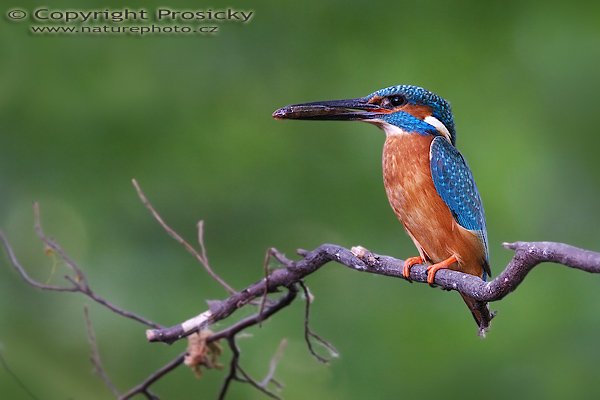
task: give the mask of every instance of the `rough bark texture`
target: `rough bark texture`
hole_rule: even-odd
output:
[[[392,257],[374,254],[361,247],[349,249],[334,244],[324,244],[311,251],[299,250],[300,260],[291,260],[275,249],[269,249],[265,257],[263,278],[238,292],[220,277],[210,265],[203,239],[203,223],[198,224],[198,250],[167,225],[149,202],[134,180],[134,184],[143,203],[166,232],[179,243],[201,264],[211,278],[223,287],[228,296],[222,300],[208,302],[208,310],[175,326],[166,327],[120,307],[97,294],[91,287],[83,270],[63,249],[58,243],[46,236],[40,224],[38,205],[34,205],[35,229],[47,252],[54,252],[71,271],[65,276],[66,284],[61,286],[43,283],[31,278],[19,261],[4,233],[0,231],[0,240],[11,264],[22,279],[31,286],[41,290],[80,293],[119,316],[147,326],[146,336],[149,341],[172,343],[204,329],[203,342],[217,347],[219,342],[226,342],[233,355],[218,398],[224,399],[233,381],[248,383],[271,398],[279,398],[277,392],[282,386],[274,377],[276,366],[283,350],[281,344],[270,364],[269,373],[260,381],[253,379],[240,364],[240,352],[236,341],[237,335],[248,328],[259,324],[285,308],[298,298],[297,293],[303,293],[305,300],[304,334],[309,351],[318,361],[327,362],[328,358],[315,352],[313,343],[318,343],[332,358],[337,355],[335,348],[309,328],[309,317],[312,297],[303,279],[331,261],[357,271],[403,279],[403,261]],[[474,303],[469,305],[472,311],[483,317],[479,326],[479,333],[484,335],[493,317],[486,303],[500,300],[517,288],[529,272],[540,263],[551,262],[593,273],[600,273],[600,253],[552,242],[516,242],[503,244],[506,248],[514,250],[515,254],[504,270],[493,280],[486,282],[475,276],[447,269],[438,271],[435,277],[435,285],[447,290],[454,290],[473,299]],[[120,392],[113,384],[103,367],[90,317],[86,309],[85,315],[92,362],[97,372],[116,398],[123,400],[142,395],[149,399],[159,399],[149,388],[184,362],[186,353],[180,354],[167,364],[151,373],[142,382],[125,392]],[[248,305],[257,307],[256,313],[233,323],[220,331],[213,333],[205,329],[216,322],[227,319],[237,310]],[[411,270],[409,281],[427,283],[426,265],[415,265]],[[275,270],[268,270],[269,262],[273,258],[279,265]]]
[[[267,293],[275,292],[284,287],[289,288],[327,263],[332,261],[354,270],[403,279],[402,271],[403,261],[392,257],[374,254],[361,248],[353,251],[337,245],[323,244],[314,250],[300,252],[303,256],[300,260],[294,261],[288,259],[276,250],[272,250],[274,256],[284,267],[274,270],[270,275],[221,301],[212,301],[209,310],[180,324],[168,328],[147,330],[146,334],[149,341],[171,343],[227,317],[242,306]],[[517,288],[529,271],[542,262],[552,262],[593,273],[600,273],[600,253],[582,249],[561,243],[549,242],[516,242],[503,244],[506,248],[514,250],[515,255],[504,270],[493,280],[486,282],[477,277],[452,270],[440,270],[436,275],[435,284],[443,289],[459,291],[481,302],[482,312],[487,315],[487,323],[479,327],[481,333],[485,333],[494,314],[490,313],[485,303],[500,300]],[[415,265],[411,270],[410,279],[414,282],[427,283],[426,265]]]

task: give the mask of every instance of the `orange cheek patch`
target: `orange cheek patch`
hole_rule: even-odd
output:
[[[416,117],[416,118],[423,119],[433,114],[431,107],[413,104],[405,104],[405,105],[391,109],[382,107],[372,111],[382,114],[389,114],[394,113],[399,111],[403,111]],[[376,96],[369,100],[369,104],[376,104],[378,105],[381,101],[382,97]]]
[[[388,114],[397,112],[402,111],[406,112],[422,120],[428,116],[432,116],[432,108],[428,106],[420,105],[409,104],[405,104],[405,105],[397,107],[393,109],[384,108],[380,108],[372,111],[383,114]],[[379,96],[375,96],[369,100],[369,103],[379,105],[382,99],[383,98]]]
[[[432,116],[432,108],[428,106],[419,105],[407,104],[393,111],[403,111],[408,113],[422,120],[428,116]]]

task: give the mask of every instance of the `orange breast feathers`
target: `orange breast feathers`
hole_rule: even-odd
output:
[[[454,255],[458,261],[449,268],[481,277],[483,273],[482,263],[485,258],[485,250],[479,238],[472,232],[459,225],[452,216],[449,208],[436,191],[431,174],[429,153],[433,135],[407,134],[388,135],[383,149],[383,170],[386,193],[391,206],[424,259],[432,263],[438,263]]]

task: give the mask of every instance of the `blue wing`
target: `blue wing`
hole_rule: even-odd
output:
[[[443,137],[437,135],[432,142],[430,149],[430,165],[433,182],[438,193],[447,205],[458,224],[464,228],[475,232],[484,245],[486,256],[484,271],[490,276],[487,232],[484,211],[480,196],[471,172],[465,160],[457,149]]]

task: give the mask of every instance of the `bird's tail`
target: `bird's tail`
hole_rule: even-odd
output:
[[[495,312],[491,312],[489,308],[488,303],[479,301],[472,298],[462,293],[460,293],[467,306],[468,306],[479,328],[478,336],[485,337],[486,332],[489,328],[491,321],[495,315]]]

